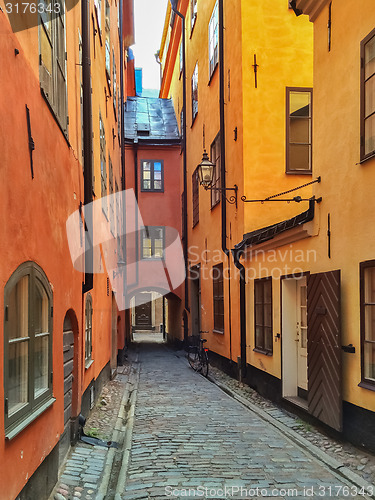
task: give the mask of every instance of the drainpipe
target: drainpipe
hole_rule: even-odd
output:
[[[138,224],[138,209],[139,205],[138,200],[139,195],[138,178],[138,138],[135,138],[133,142],[134,166],[134,187],[136,202],[137,203],[135,213],[135,231],[136,236],[135,243],[136,265],[136,287],[139,282],[139,260],[138,256],[139,252],[139,232],[138,234],[139,229]]]
[[[120,116],[117,118],[120,119],[120,131],[121,135],[120,140],[121,170],[121,183],[123,208],[122,221],[122,234],[120,236],[122,255],[118,256],[118,259],[122,258],[123,262],[126,262],[126,224],[125,209],[126,205],[125,194],[126,185],[125,172],[125,145],[124,108],[124,53],[123,30],[123,0],[119,0],[119,35],[120,57]],[[128,340],[126,334],[126,313],[125,313],[123,329],[124,327],[124,350]],[[123,278],[123,294],[126,298],[127,287],[126,274]]]
[[[83,95],[83,126],[84,130],[83,139],[84,186],[85,226],[86,236],[93,234],[92,205],[93,198],[92,185],[93,173],[92,150],[92,114],[91,91],[91,80],[90,41],[89,4],[89,0],[82,0],[81,5],[82,52],[82,73]],[[93,253],[92,242],[87,242],[85,237],[85,274],[82,292],[85,293],[93,288]]]
[[[241,358],[240,361],[240,380],[243,380],[246,375],[246,296],[245,283],[246,285],[245,276],[245,269],[240,260],[242,254],[240,250],[232,249],[232,253],[235,265],[240,272],[240,354]]]
[[[224,100],[224,24],[223,26],[224,18],[223,0],[219,0],[219,53],[220,93],[219,98],[220,120],[220,135],[221,157],[220,155],[221,163],[221,188],[226,188],[226,169],[225,155],[226,151],[225,144],[225,114],[224,109],[225,105]],[[221,204],[222,228],[221,237],[222,235],[222,250],[228,257],[229,251],[226,245],[226,195],[225,191],[222,191]]]
[[[225,127],[225,119],[224,72],[224,0],[219,0],[218,4],[219,10],[219,99],[220,121],[220,144],[221,150],[220,154],[221,162],[221,187],[226,188],[226,166]],[[227,247],[227,223],[226,200],[226,195],[225,191],[222,191],[221,204],[221,212],[222,226],[221,237],[222,251],[226,254],[229,272],[230,272],[230,253]],[[232,346],[231,323],[231,295],[230,276],[229,276],[228,299],[228,305],[230,344],[230,359],[232,359],[232,354],[231,350]]]
[[[183,245],[185,260],[185,310],[190,311],[189,307],[188,292],[189,294],[188,281],[188,245],[187,210],[187,161],[186,118],[186,61],[185,22],[185,16],[176,9],[177,0],[170,0],[172,11],[181,19],[182,39],[183,61],[183,76],[182,74],[183,82],[183,186],[184,190],[183,203],[183,213],[184,245]]]

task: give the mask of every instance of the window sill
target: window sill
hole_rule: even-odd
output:
[[[257,348],[255,348],[254,347],[253,352],[255,352],[268,356],[273,356],[273,352],[271,351],[269,351]]]
[[[210,86],[214,76],[216,74],[218,66],[218,62],[217,62],[209,78],[208,86]]]
[[[69,141],[69,136],[68,131],[65,133],[57,116],[48,99],[43,90],[42,88],[41,91],[42,96],[46,103],[50,111],[60,130],[69,148],[71,148],[71,145]]]
[[[193,229],[198,225],[199,221],[200,220],[196,221],[197,222],[193,223],[192,228]]]
[[[365,381],[361,381],[357,386],[368,390],[375,391],[375,384],[369,381],[363,380]]]
[[[21,422],[16,425],[11,427],[5,434],[5,438],[10,441],[20,433],[35,420],[50,407],[51,407],[56,400],[57,399],[51,396],[49,399],[36,409],[30,414]]]
[[[215,204],[211,205],[211,212],[216,207],[220,205],[220,200],[221,202],[220,198]]]
[[[193,25],[191,27],[190,35],[190,39],[191,39],[193,34],[197,19],[197,17],[196,15]]]
[[[359,164],[363,164],[364,163],[371,159],[375,158],[375,151],[371,153],[364,157],[360,160]]]
[[[289,171],[285,171],[286,175],[307,175],[312,176],[312,171],[302,170],[294,170],[296,171],[291,170]]]
[[[158,190],[152,189],[141,189],[141,192],[144,193],[164,193],[164,189],[156,189]]]
[[[88,370],[94,362],[94,360],[92,359],[85,361],[85,370]]]
[[[193,118],[192,121],[191,128],[192,128],[195,122],[198,115],[198,111]]]
[[[224,331],[222,330],[213,329],[213,333],[220,334],[220,335],[224,335]]]

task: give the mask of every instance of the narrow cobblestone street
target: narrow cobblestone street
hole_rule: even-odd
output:
[[[123,499],[172,498],[196,497],[207,498],[213,497],[220,498],[240,497],[245,498],[305,498],[309,497],[362,498],[361,491],[314,458],[261,418],[224,393],[216,386],[191,370],[184,359],[177,356],[162,345],[140,344],[140,373],[137,393],[131,452],[128,466],[125,490],[120,492]]]

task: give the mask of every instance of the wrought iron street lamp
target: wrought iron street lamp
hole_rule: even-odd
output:
[[[212,187],[213,178],[215,165],[210,161],[206,149],[204,151],[201,163],[197,166],[197,170],[199,182],[206,190],[218,191],[223,192],[229,191],[233,191],[236,193],[229,197],[224,196],[226,201],[231,204],[235,204],[237,209],[237,197],[238,187],[236,184],[231,188],[226,188]]]

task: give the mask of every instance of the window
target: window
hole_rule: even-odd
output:
[[[220,135],[218,134],[214,141],[211,145],[211,160],[213,164],[214,162],[213,177],[212,188],[221,188],[220,176],[221,166],[220,156],[221,152],[220,141]],[[211,189],[211,208],[217,205],[220,201],[221,195],[221,191],[217,189]]]
[[[165,237],[164,232],[164,227],[150,226],[146,226],[142,229],[141,236],[141,253],[142,259],[160,259],[164,257],[164,241]]]
[[[361,42],[361,143],[360,152],[362,160],[375,154],[375,29]]]
[[[107,188],[107,182],[106,159],[106,144],[104,124],[100,113],[99,117],[99,121],[100,153],[101,178],[101,191],[102,205],[102,209],[107,219],[108,219],[108,211]]]
[[[193,123],[198,112],[198,63],[196,63],[195,67],[191,81],[192,103],[192,121]]]
[[[213,288],[213,301],[214,323],[214,330],[217,332],[224,333],[224,299],[223,276],[223,264],[218,264],[220,265],[213,266],[212,270]]]
[[[99,31],[100,39],[101,37],[101,30],[102,32],[101,23],[101,0],[94,0],[95,10]]]
[[[193,213],[193,228],[199,221],[199,186],[198,169],[195,169],[195,170],[192,176],[192,193]]]
[[[185,218],[184,216],[185,212],[184,207],[184,203],[185,199],[184,192],[182,192],[181,197],[181,239],[183,240],[185,236]]]
[[[113,105],[115,118],[116,120],[117,108],[117,73],[115,59],[115,53],[113,49],[113,62],[112,66],[113,70]]]
[[[50,10],[48,13],[48,5],[46,0],[43,0],[45,7],[39,16],[39,70],[40,86],[44,96],[48,102],[65,136],[68,134],[68,118],[67,95],[66,68],[65,24],[65,5],[63,0],[56,0],[60,10],[57,15],[52,16]]]
[[[105,59],[106,75],[108,83],[109,87],[110,86],[111,74],[111,61],[110,38],[110,7],[108,1],[109,0],[106,0],[105,9]]]
[[[182,42],[181,42],[179,50],[179,63],[180,77],[183,70],[183,47]]]
[[[113,196],[109,196],[109,211],[110,229],[113,236],[115,236],[115,197]],[[114,187],[113,183],[114,181],[113,170],[113,166],[110,155],[108,155],[109,177],[109,182],[108,180],[109,188],[109,195],[113,195],[114,191]]]
[[[53,403],[52,392],[52,292],[47,278],[42,269],[33,262],[23,263],[13,274],[4,288],[4,380],[5,402],[5,429],[11,433],[18,427],[19,431],[32,421],[33,415],[37,416],[48,406]]]
[[[141,160],[142,184],[141,191],[164,191],[164,185],[163,168],[164,164],[162,160]]]
[[[92,363],[92,319],[93,313],[92,298],[89,292],[86,297],[85,310],[85,367],[88,368]]]
[[[266,354],[272,354],[273,350],[272,325],[272,282],[271,278],[266,278],[268,279],[255,280],[254,284],[255,300],[255,350],[259,351]]]
[[[209,77],[211,77],[218,63],[218,2],[216,2],[209,24]]]
[[[360,264],[361,284],[360,298],[361,304],[361,365],[362,381],[360,385],[375,390],[375,261],[370,261]]]
[[[286,139],[286,172],[300,174],[311,173],[312,169],[312,89],[302,88],[287,88],[286,100],[287,116]]]
[[[191,0],[191,33],[193,30],[197,17],[197,6],[198,0]]]
[[[183,139],[184,128],[183,130],[184,119],[183,112],[183,108],[180,113],[180,134]]]

